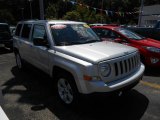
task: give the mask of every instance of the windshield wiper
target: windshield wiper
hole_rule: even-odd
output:
[[[86,41],[83,43],[91,43],[98,42],[102,42],[99,40],[90,40],[92,39]]]
[[[84,44],[88,43],[101,42],[100,40],[88,40],[86,41],[77,41],[63,42],[59,42],[58,45],[62,46],[73,45]]]
[[[79,41],[74,41],[76,42],[72,41],[70,42],[59,42],[58,45],[63,46],[74,45],[79,44],[83,44],[82,40],[81,42]]]

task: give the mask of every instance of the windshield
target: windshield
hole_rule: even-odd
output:
[[[9,29],[8,25],[4,25],[0,24],[0,39],[7,39],[11,37],[10,33],[10,29]]]
[[[1,23],[0,28],[0,32],[9,32],[9,28],[8,25],[2,25]]]
[[[56,24],[52,25],[54,24],[50,25],[53,38],[54,38],[56,45],[62,46],[66,45],[83,44],[88,43],[99,42],[100,40],[99,38],[87,24]]]
[[[119,31],[117,32],[121,32],[120,33],[128,38],[136,40],[141,40],[145,38],[143,37],[142,36],[135,33],[129,30],[123,28],[119,28],[115,30]]]

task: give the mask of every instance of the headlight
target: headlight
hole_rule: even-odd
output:
[[[143,47],[149,51],[157,53],[160,53],[160,48],[152,47],[147,47],[145,46]]]
[[[111,72],[111,68],[109,64],[107,63],[101,63],[99,67],[100,73],[103,77],[107,77],[110,73]]]

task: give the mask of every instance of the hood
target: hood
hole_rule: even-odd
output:
[[[56,47],[56,51],[59,52],[75,57],[86,61],[92,63],[98,63],[98,62],[114,58],[128,54],[132,53],[133,52],[137,51],[137,49],[132,47],[116,43],[107,41],[102,41],[104,42],[99,42],[87,44],[80,45],[64,46],[60,46]]]
[[[147,46],[160,48],[160,41],[149,38],[146,39],[138,41],[138,43],[139,43],[143,46]]]

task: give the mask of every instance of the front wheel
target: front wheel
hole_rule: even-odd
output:
[[[58,96],[63,103],[68,106],[73,106],[77,103],[79,94],[77,89],[76,85],[71,77],[69,77],[65,76],[65,77],[61,76],[63,77],[59,77],[57,81],[57,90]],[[66,77],[67,77],[68,78],[64,78]]]

